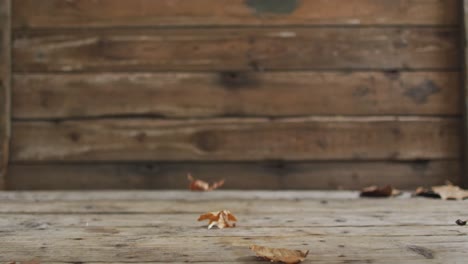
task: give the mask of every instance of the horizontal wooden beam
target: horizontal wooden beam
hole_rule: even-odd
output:
[[[14,61],[13,68],[17,72],[147,71],[252,71],[275,70],[362,70],[366,69],[379,70],[385,69],[438,70],[459,69],[459,30],[455,28],[369,28],[323,27],[317,28],[287,27],[285,28],[236,28],[214,29],[195,29],[79,30],[75,31],[63,30],[20,32],[16,34],[13,51]]]
[[[154,116],[172,118],[213,117],[232,116],[242,117],[324,115],[460,115],[460,72],[354,72],[350,73],[334,72],[275,72],[257,73],[235,72],[223,72],[219,73],[149,73],[139,74],[117,73],[91,74],[15,74],[12,91],[13,119],[50,119]]]
[[[73,28],[82,27],[93,28],[102,27],[191,26],[248,26],[281,25],[454,25],[458,24],[457,0],[433,0],[417,1],[405,0],[396,2],[392,0],[329,0],[325,1],[315,0],[284,0],[280,1],[262,0],[148,0],[76,0],[72,1],[54,0],[14,0],[14,19],[13,23],[15,28]]]
[[[414,189],[419,186],[429,186],[443,184],[448,180],[454,183],[459,183],[461,175],[459,160],[451,161],[379,162],[266,162],[234,163],[183,162],[171,163],[157,162],[135,163],[96,163],[62,164],[52,163],[30,164],[11,164],[7,188],[11,190],[42,190],[73,189],[77,190],[104,189],[187,189],[188,183],[185,175],[190,172],[195,176],[207,181],[226,179],[224,189],[358,189],[372,184],[383,185],[391,184],[402,189]]]
[[[456,118],[386,117],[357,117],[353,118],[335,117],[311,117],[272,120],[259,118],[241,118],[187,120],[127,119],[110,119],[52,122],[14,122],[11,154],[14,161],[133,161],[170,160],[174,161],[189,160],[225,160],[236,161],[269,160],[383,160],[445,159],[460,158],[460,120]]]

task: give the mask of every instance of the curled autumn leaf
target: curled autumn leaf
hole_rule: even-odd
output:
[[[443,200],[459,200],[468,199],[468,191],[460,188],[461,187],[456,186],[449,182],[445,185],[438,186],[434,186],[429,189],[421,187],[417,188],[414,194],[417,196],[420,196],[434,198],[440,198]]]
[[[188,174],[187,177],[190,182],[190,184],[189,189],[193,191],[211,191],[216,189],[224,185],[225,180],[224,179],[213,183],[213,184],[210,185],[210,184],[204,181],[197,179],[196,179],[190,174]]]
[[[198,219],[198,221],[209,220],[208,230],[209,228],[210,230],[213,226],[217,226],[220,230],[226,227],[235,227],[235,223],[230,223],[233,222],[237,222],[237,219],[230,211],[226,210],[222,210],[224,211],[212,212],[206,213],[201,215]]]
[[[7,263],[9,264],[39,264],[41,263],[37,260],[28,260],[30,261],[25,261],[19,262],[13,261]]]
[[[394,188],[390,185],[387,185],[383,187],[375,186],[370,186],[362,189],[360,195],[362,197],[390,197],[397,196],[401,194],[401,191],[398,190]]]
[[[310,251],[293,250],[281,248],[272,248],[261,246],[255,245],[251,245],[250,249],[255,252],[257,257],[267,260],[271,262],[281,262],[289,264],[298,263],[304,261]]]

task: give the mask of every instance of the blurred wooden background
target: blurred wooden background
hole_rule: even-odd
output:
[[[460,1],[454,0],[149,0],[11,0],[11,27],[3,26],[3,32],[11,31],[11,117],[12,123],[6,189],[142,189],[187,188],[186,173],[205,179],[226,178],[226,188],[243,189],[354,189],[370,184],[392,184],[401,189],[443,183],[446,179],[456,183],[461,181],[462,77],[461,20]]]

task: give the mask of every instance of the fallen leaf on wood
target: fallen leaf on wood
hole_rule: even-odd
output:
[[[439,194],[435,193],[432,189],[428,189],[423,187],[418,187],[415,191],[413,195],[414,196],[419,196],[431,198],[441,198]]]
[[[194,177],[190,174],[188,174],[187,177],[190,182],[191,182],[189,188],[190,190],[195,191],[211,191],[216,189],[220,187],[224,184],[225,180],[224,179],[213,183],[213,184],[210,185],[210,184],[204,181],[198,179],[192,178]]]
[[[397,196],[401,194],[401,191],[398,190],[394,188],[390,185],[388,185],[383,187],[375,186],[370,186],[362,189],[360,195],[362,197],[390,197]]]
[[[446,185],[436,186],[431,187],[431,189],[420,187],[416,189],[415,194],[417,196],[429,197],[434,198],[440,198],[443,200],[460,200],[467,199],[468,197],[468,191],[463,189],[448,182]]]
[[[255,252],[257,257],[274,262],[281,262],[290,264],[297,263],[304,261],[309,252],[308,250],[304,252],[300,250],[292,250],[281,248],[271,248],[255,245],[251,245],[250,249]]]
[[[37,260],[32,260],[28,261],[16,262],[17,261],[8,262],[8,264],[39,264],[41,263]]]
[[[460,226],[463,226],[467,224],[467,220],[463,220],[460,219],[456,220],[456,224]]]
[[[208,230],[209,228],[210,230],[213,226],[217,226],[220,230],[226,227],[235,227],[235,223],[229,223],[232,222],[237,222],[237,219],[231,212],[227,210],[222,210],[224,211],[212,212],[206,213],[201,215],[198,219],[198,221],[209,220]]]

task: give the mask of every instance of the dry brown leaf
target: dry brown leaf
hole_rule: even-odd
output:
[[[25,261],[19,262],[13,261],[7,263],[9,264],[39,264],[41,263],[37,260],[28,260],[30,261]]]
[[[460,200],[467,199],[468,197],[468,191],[460,188],[461,187],[456,186],[449,182],[448,181],[446,185],[436,186],[431,187],[431,189],[420,187],[416,189],[415,194],[417,196],[429,197],[434,198],[440,198],[443,200]]]
[[[230,211],[226,210],[222,210],[224,211],[212,212],[206,213],[201,215],[198,219],[198,221],[209,220],[208,230],[209,228],[210,230],[213,226],[217,226],[220,229],[232,227],[235,227],[235,223],[230,223],[233,222],[237,222],[237,219]]]
[[[383,187],[375,186],[370,186],[362,189],[360,195],[362,197],[390,197],[397,196],[401,194],[401,191],[398,190],[394,188],[390,185],[388,185]]]
[[[250,249],[255,252],[257,257],[274,262],[281,262],[290,264],[302,262],[307,256],[309,252],[308,250],[304,252],[300,250],[292,250],[281,248],[271,248],[255,245],[251,245]]]
[[[211,185],[208,183],[204,181],[197,179],[196,179],[190,174],[188,174],[187,177],[190,182],[191,182],[189,188],[190,190],[195,191],[211,191],[216,189],[220,187],[224,184],[225,180],[224,179],[219,181],[215,182]]]

